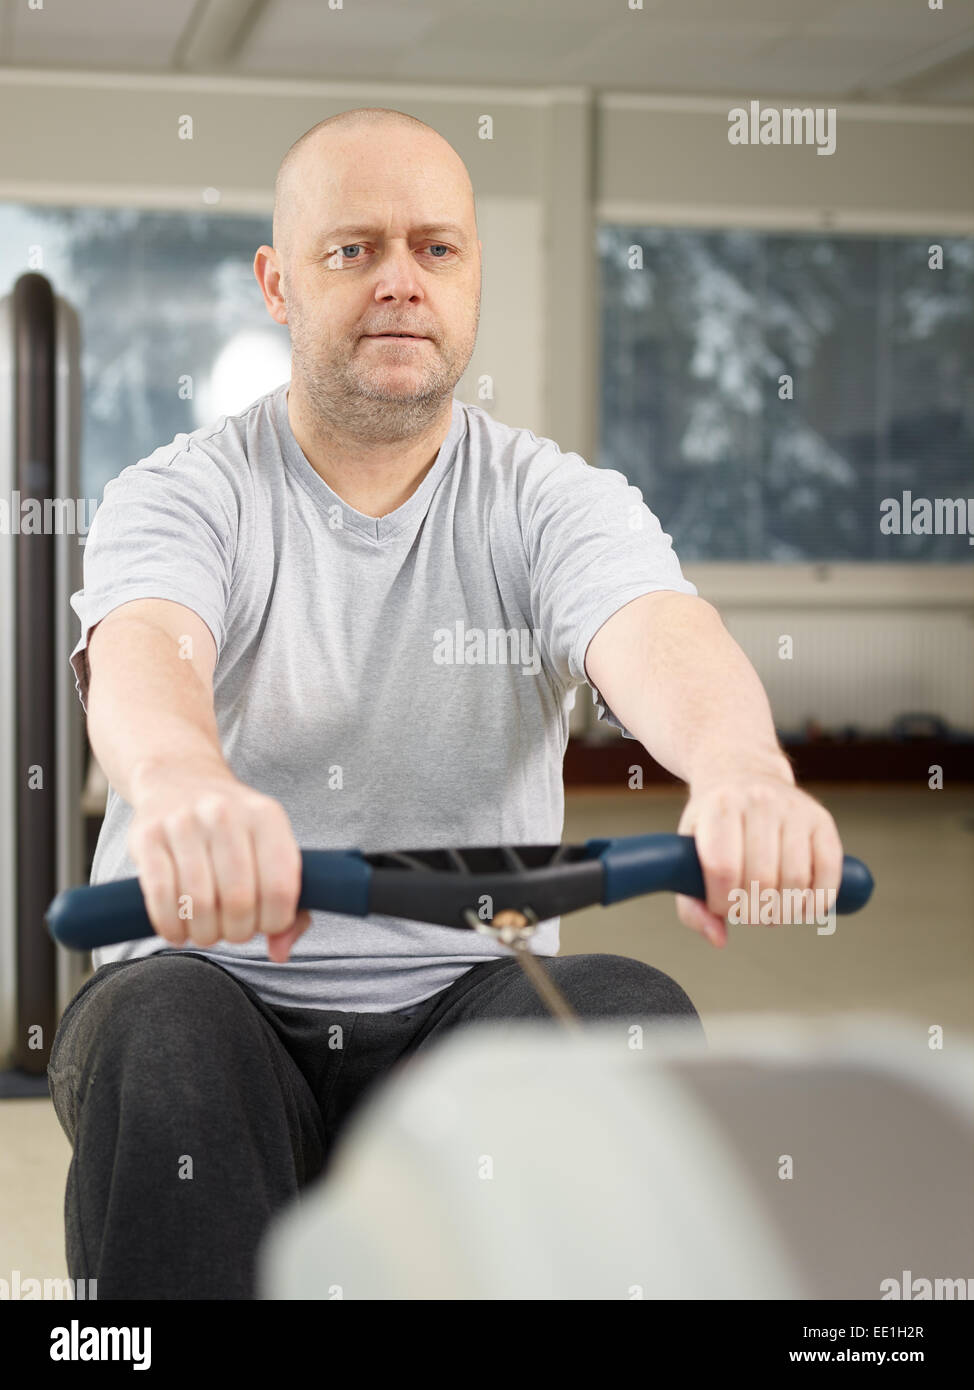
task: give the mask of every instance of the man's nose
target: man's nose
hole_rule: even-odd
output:
[[[375,289],[375,299],[387,300],[391,298],[401,300],[422,299],[423,293],[421,281],[412,251],[404,242],[393,242],[387,246],[379,263]]]

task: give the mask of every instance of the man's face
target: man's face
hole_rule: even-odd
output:
[[[282,296],[292,342],[293,369],[316,412],[368,434],[383,426],[393,433],[422,425],[450,395],[472,356],[479,318],[481,262],[469,182],[458,156],[435,137],[379,128],[329,136],[318,154],[310,153],[293,188],[290,256],[283,268]]]

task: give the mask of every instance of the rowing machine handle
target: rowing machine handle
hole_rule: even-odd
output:
[[[606,905],[657,891],[669,891],[704,899],[703,877],[693,837],[669,834],[587,840],[584,858],[600,860],[603,866],[601,897],[588,899]],[[90,950],[155,934],[147,912],[138,878],[62,890],[50,904],[45,918],[52,938],[72,949]],[[366,917],[369,912],[373,868],[358,850],[303,850],[299,908]],[[842,881],[835,905],[837,913],[851,913],[861,908],[870,897],[874,883],[867,867],[859,860],[846,855]],[[524,900],[531,898],[532,873],[524,872]],[[471,896],[477,898],[476,880],[471,878]]]
[[[139,879],[132,878],[62,890],[52,901],[44,918],[54,940],[69,948],[87,950],[154,935],[155,930],[147,913]],[[366,916],[368,912],[368,892],[371,868],[357,851],[302,850],[302,883],[298,908],[326,910],[354,916]]]
[[[668,891],[704,900],[705,894],[703,875],[693,837],[673,834],[653,834],[585,842],[592,854],[600,859],[605,866],[602,903],[606,905],[656,891]],[[874,882],[868,867],[859,859],[848,855],[844,857],[842,878],[834,904],[837,914],[851,914],[863,907],[872,895]]]

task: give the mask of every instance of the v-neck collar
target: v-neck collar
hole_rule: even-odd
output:
[[[451,423],[433,464],[414,493],[396,509],[379,518],[366,515],[353,508],[330,487],[311,465],[295,438],[288,416],[287,398],[290,382],[285,382],[274,394],[272,404],[284,461],[293,477],[322,509],[333,509],[337,504],[342,510],[343,525],[376,542],[384,542],[400,532],[425,511],[433,492],[455,461],[459,443],[466,429],[466,418],[462,403],[453,398]]]

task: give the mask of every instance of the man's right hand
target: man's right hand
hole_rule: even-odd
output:
[[[134,861],[150,921],[156,932],[172,945],[211,946],[220,939],[239,945],[261,932],[267,936],[269,959],[283,964],[293,945],[311,923],[310,912],[297,910],[301,881],[301,854],[282,804],[240,782],[221,761],[202,767],[169,762],[133,777],[133,816],[127,846]]]

